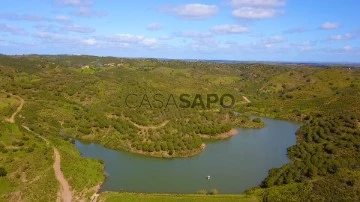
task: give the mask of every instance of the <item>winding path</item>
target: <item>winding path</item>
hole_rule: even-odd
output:
[[[15,123],[15,117],[22,109],[25,102],[20,96],[14,95],[10,93],[4,92],[6,94],[16,98],[20,100],[21,103],[20,104],[17,109],[12,115],[10,118],[7,118],[4,120],[10,123]]]
[[[145,126],[139,125],[135,123],[130,120],[128,121],[130,122],[136,127],[140,129],[146,129],[144,130],[151,129],[158,129],[163,127],[167,125],[169,121],[170,120],[165,121],[162,123],[158,125],[153,125]]]
[[[71,202],[72,200],[72,194],[69,183],[68,182],[65,178],[61,170],[61,158],[60,154],[57,149],[53,146],[54,154],[54,162],[53,167],[55,175],[56,178],[60,185],[60,196],[62,201],[65,202]],[[19,106],[15,112],[14,112],[10,118],[4,119],[7,121],[11,123],[15,123],[15,117],[22,109],[25,102],[20,96],[17,96],[10,93],[5,92],[6,94],[16,98],[20,100],[21,102]],[[32,133],[46,142],[47,145],[50,145],[50,142],[44,137],[30,130],[27,126],[23,125],[22,126],[23,128],[28,131]]]
[[[54,160],[53,167],[55,175],[56,178],[60,185],[60,189],[59,191],[61,200],[64,202],[71,202],[72,200],[72,194],[69,183],[68,182],[65,178],[61,170],[61,158],[60,154],[56,148],[54,147],[53,146],[54,154]],[[50,142],[44,137],[30,130],[27,126],[23,125],[22,126],[23,128],[32,133],[46,142],[47,145],[50,145]]]
[[[53,166],[55,174],[57,180],[60,184],[60,194],[63,202],[71,202],[72,200],[72,192],[71,192],[69,184],[65,178],[61,170],[61,158],[59,153],[57,149],[54,146],[54,154],[55,158]]]

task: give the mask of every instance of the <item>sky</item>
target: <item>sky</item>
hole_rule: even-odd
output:
[[[18,1],[1,1],[0,16],[0,54],[14,55],[23,54],[82,54],[103,56],[190,59],[254,61],[326,62],[360,62],[360,0],[206,0],[174,0],[170,1],[160,0],[147,1],[143,0],[122,1],[116,0],[36,0]]]

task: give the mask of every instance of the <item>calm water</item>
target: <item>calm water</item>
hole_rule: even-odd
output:
[[[266,122],[267,126],[262,129],[238,129],[239,134],[228,140],[207,143],[205,151],[196,157],[181,159],[160,159],[147,157],[111,150],[97,144],[85,144],[78,141],[75,144],[84,157],[88,157],[102,159],[105,163],[105,171],[108,177],[102,186],[101,191],[117,191],[122,190],[132,192],[182,193],[194,193],[199,190],[204,189],[212,189],[216,188],[220,193],[241,193],[246,190],[257,185],[267,176],[268,170],[275,167],[279,167],[289,161],[286,154],[288,147],[296,143],[295,133],[300,125],[284,121],[261,118]],[[205,179],[208,175],[212,176],[210,180]]]

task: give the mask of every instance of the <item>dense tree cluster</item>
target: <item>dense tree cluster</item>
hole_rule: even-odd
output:
[[[340,116],[322,117],[316,117],[309,120],[297,131],[298,144],[289,148],[287,153],[293,162],[285,165],[283,167],[270,170],[269,175],[262,183],[262,187],[271,187],[275,185],[279,185],[288,184],[294,182],[301,182],[318,177],[333,175],[340,171],[341,169],[352,170],[358,170],[360,167],[360,130],[359,117],[348,115],[338,115]]]

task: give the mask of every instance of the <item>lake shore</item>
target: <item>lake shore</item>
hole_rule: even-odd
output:
[[[215,135],[200,134],[200,137],[204,139],[217,140],[222,140],[230,138],[235,135],[239,133],[238,132],[235,128],[231,129],[230,131],[223,133]]]
[[[198,155],[205,150],[206,146],[205,142],[204,144],[203,142],[200,147],[201,148],[194,149],[190,151],[174,151],[172,155],[165,151],[157,152],[156,151],[152,152],[147,152],[140,150],[129,150],[128,152],[135,154],[141,155],[149,157],[164,158],[185,158],[192,157]]]

